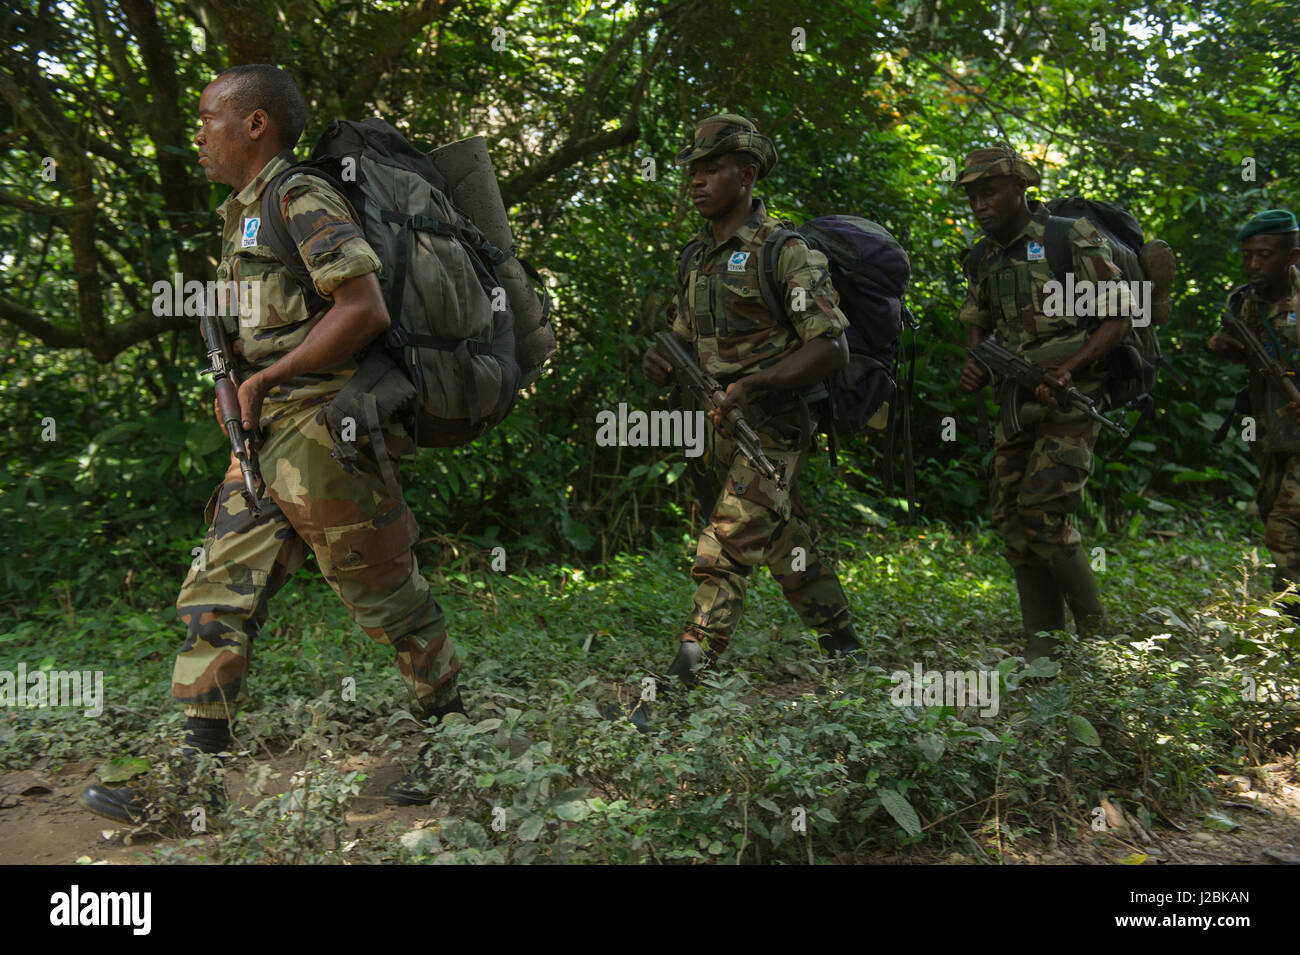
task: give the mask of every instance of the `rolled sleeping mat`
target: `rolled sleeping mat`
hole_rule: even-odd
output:
[[[512,251],[514,243],[496,176],[482,136],[475,136],[445,145],[429,153],[430,160],[447,181],[447,194],[455,206],[468,216],[492,244],[503,250]],[[526,386],[540,376],[544,364],[556,348],[556,339],[548,320],[547,311],[534,288],[527,269],[512,254],[497,270],[514,316],[516,348],[522,374],[520,386]]]

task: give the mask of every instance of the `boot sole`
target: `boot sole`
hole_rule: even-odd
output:
[[[79,799],[84,808],[102,817],[131,826],[138,826],[147,821],[147,813],[138,804],[133,808],[125,804],[118,797],[108,794],[112,791],[98,786],[91,786],[82,792]]]

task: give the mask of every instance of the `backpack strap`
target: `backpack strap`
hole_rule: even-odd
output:
[[[911,405],[913,396],[916,358],[916,346],[915,335],[919,325],[903,303],[903,315],[906,325],[913,330],[912,340],[908,347],[907,371],[902,383],[901,420],[903,436],[904,462],[904,486],[909,519],[914,512],[915,488],[914,453],[911,430]]]
[[[679,256],[678,271],[678,286],[684,286],[691,271],[698,267],[698,263],[704,250],[704,243],[702,239],[696,238],[687,243],[682,249]]]
[[[1048,220],[1044,239],[1047,261],[1050,269],[1057,280],[1064,285],[1066,275],[1071,271],[1073,264],[1073,255],[1069,240],[1069,233],[1076,220],[1052,215]]]
[[[280,191],[289,178],[295,175],[309,175],[322,180],[341,196],[360,228],[361,221],[340,182],[317,165],[296,162],[290,149],[278,154],[291,162],[290,167],[273,178],[263,189],[259,201],[260,225],[265,231],[265,243],[280,262],[288,269],[305,296],[309,315],[330,306],[331,300],[320,295],[296,244],[288,230],[280,200]]]
[[[785,228],[778,228],[764,242],[759,251],[759,288],[765,306],[771,314],[787,328],[794,330],[792,323],[785,311],[783,291],[780,286],[777,274],[780,250],[790,238],[802,238],[798,232]]]

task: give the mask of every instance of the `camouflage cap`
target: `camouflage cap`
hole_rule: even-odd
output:
[[[756,126],[749,120],[737,114],[719,114],[708,117],[697,125],[692,145],[682,149],[674,159],[677,165],[688,165],[698,159],[734,152],[748,153],[757,159],[759,166],[758,179],[764,178],[776,165],[777,157],[775,145],[771,138],[758,132]]]
[[[1241,241],[1258,234],[1283,234],[1300,231],[1300,227],[1294,214],[1287,209],[1271,209],[1260,213],[1251,218],[1241,229],[1237,235],[1237,240]]]
[[[959,187],[981,179],[999,176],[1012,176],[1020,179],[1030,186],[1037,186],[1041,181],[1041,177],[1037,169],[1007,144],[999,142],[992,147],[972,151],[965,157],[963,167],[954,184]]]

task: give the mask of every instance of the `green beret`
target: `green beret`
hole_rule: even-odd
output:
[[[981,179],[999,176],[1012,176],[1020,179],[1030,186],[1035,186],[1040,183],[1041,177],[1037,169],[1006,143],[996,143],[993,147],[971,151],[965,158],[962,169],[954,185],[961,186]]]
[[[1271,209],[1260,213],[1251,218],[1241,229],[1237,235],[1237,240],[1241,241],[1258,234],[1282,234],[1300,231],[1300,227],[1294,214],[1287,209]]]
[[[693,143],[680,151],[674,161],[679,165],[688,165],[698,159],[735,152],[742,152],[754,156],[759,166],[758,178],[763,179],[774,167],[777,160],[775,145],[770,138],[758,132],[756,126],[749,120],[737,114],[719,114],[708,117],[696,126]]]

